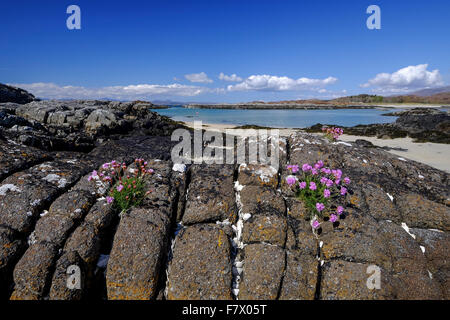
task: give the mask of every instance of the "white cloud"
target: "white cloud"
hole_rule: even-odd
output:
[[[384,93],[407,92],[409,91],[427,88],[443,85],[442,78],[438,69],[431,71],[427,70],[429,64],[421,64],[414,66],[409,66],[392,73],[380,73],[360,86],[364,88],[373,87],[372,91],[377,92]]]
[[[235,74],[230,75],[225,75],[225,74],[221,72],[219,76],[219,79],[224,81],[235,82],[239,82],[243,80],[243,79]]]
[[[213,80],[208,78],[207,74],[204,72],[199,73],[187,74],[186,73],[185,78],[191,82],[200,83],[212,83],[213,81]]]
[[[112,86],[96,88],[90,88],[79,86],[62,86],[52,83],[33,83],[29,84],[9,84],[24,89],[32,93],[37,97],[51,99],[98,99],[105,98],[123,100],[129,100],[142,99],[166,96],[181,96],[190,97],[199,95],[203,93],[212,92],[219,92],[221,89],[212,89],[203,87],[177,84],[162,85],[152,84],[144,84],[121,86]]]
[[[298,79],[292,79],[288,77],[282,77],[267,75],[252,75],[242,82],[235,85],[230,85],[226,88],[230,91],[277,91],[300,90],[318,90],[325,86],[336,82],[338,78],[330,77],[323,79],[312,79],[303,77]]]

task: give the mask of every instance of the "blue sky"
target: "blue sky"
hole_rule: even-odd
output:
[[[149,100],[170,99],[180,101],[236,102],[240,101],[296,99],[313,97],[324,98],[363,93],[393,94],[450,84],[450,0],[403,0],[371,1],[357,0],[335,1],[272,1],[258,0],[172,1],[168,0],[126,1],[76,0],[66,1],[31,1],[17,0],[0,2],[0,82],[20,86],[43,98],[112,98],[126,100],[141,98]],[[81,8],[81,30],[70,30],[66,28],[67,7],[74,4]],[[370,30],[366,27],[367,7],[374,4],[381,8],[381,30]]]

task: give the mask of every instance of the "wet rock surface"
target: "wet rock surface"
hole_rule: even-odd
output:
[[[147,104],[97,101],[35,102],[24,104],[0,103],[0,298],[5,299],[52,299],[65,300],[102,299],[449,299],[450,191],[448,174],[419,163],[398,157],[363,143],[332,143],[315,135],[299,132],[284,140],[280,139],[280,162],[278,166],[256,164],[175,166],[170,160],[173,144],[169,135],[177,125],[149,112]],[[339,168],[352,180],[345,202],[345,216],[336,224],[324,223],[317,236],[312,233],[305,205],[295,198],[284,179],[289,175],[286,164],[313,163],[321,159],[329,166]],[[151,191],[140,206],[122,214],[105,200],[107,189],[101,189],[86,180],[90,172],[111,159],[131,164],[135,158],[144,158],[155,173],[145,181],[145,188]],[[74,266],[80,271],[79,286],[67,287],[68,279]],[[371,276],[380,271],[380,287]]]

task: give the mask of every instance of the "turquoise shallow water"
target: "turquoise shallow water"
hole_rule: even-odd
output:
[[[152,110],[162,115],[167,116],[177,121],[191,122],[200,120],[206,123],[241,125],[257,125],[266,127],[287,128],[302,128],[311,126],[317,123],[338,125],[341,126],[354,126],[360,124],[389,123],[394,122],[397,117],[387,116],[380,115],[390,111],[375,109],[314,110],[251,110],[245,109],[241,110],[219,109],[191,109],[179,107],[172,107],[168,109],[158,109]]]

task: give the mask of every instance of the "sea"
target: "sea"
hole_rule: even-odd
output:
[[[220,124],[240,126],[247,125],[253,125],[265,127],[280,128],[304,128],[309,127],[318,123],[335,125],[348,127],[360,124],[390,123],[395,121],[398,118],[394,116],[384,116],[381,114],[390,112],[393,110],[379,109],[342,109],[320,110],[281,110],[227,109],[219,109],[185,108],[181,106],[177,106],[164,109],[151,109],[162,115],[167,116],[176,121],[190,122],[197,121],[201,121],[205,124]],[[394,111],[401,111],[397,109]]]

